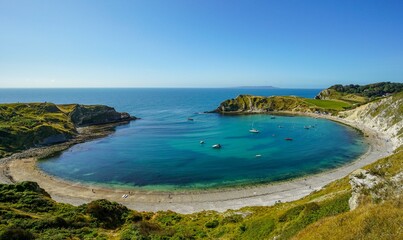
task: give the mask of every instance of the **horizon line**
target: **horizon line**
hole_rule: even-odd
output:
[[[5,89],[3,90],[10,89],[240,89],[244,88],[253,89],[262,89],[266,90],[285,89],[308,89],[306,90],[313,89],[323,89],[323,87],[275,87],[271,86],[268,88],[270,86],[234,86],[232,87],[0,87],[0,89]]]

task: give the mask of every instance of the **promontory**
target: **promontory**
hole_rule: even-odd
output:
[[[98,126],[108,124],[126,123],[137,118],[125,112],[117,112],[114,108],[102,105],[58,104],[46,103],[20,103],[0,104],[0,158],[24,150],[34,147],[50,145],[65,142],[77,138],[80,134],[81,127]]]

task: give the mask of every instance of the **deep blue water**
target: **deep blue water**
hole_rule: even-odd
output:
[[[249,94],[266,96],[275,95],[293,95],[312,98],[321,90],[317,89],[306,90],[296,89],[32,89],[0,89],[0,102],[42,102],[96,104],[104,104],[115,107],[119,111],[126,111],[142,119],[117,128],[115,133],[105,138],[77,145],[55,158],[40,162],[39,166],[46,172],[70,180],[120,186],[133,186],[148,189],[171,189],[216,187],[258,183],[282,180],[314,173],[337,167],[354,159],[366,151],[367,147],[359,133],[353,129],[327,120],[304,117],[277,116],[273,119],[268,115],[224,116],[216,114],[206,114],[202,112],[215,109],[223,100],[235,97],[240,94]],[[257,134],[251,134],[248,130],[253,126],[261,131]],[[210,147],[219,142],[223,147],[218,150]],[[285,141],[284,138],[293,138],[293,141]],[[303,128],[309,125],[314,127],[308,129]],[[190,116],[195,121],[187,121]],[[199,144],[202,139],[206,144]]]

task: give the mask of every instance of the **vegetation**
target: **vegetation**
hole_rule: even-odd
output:
[[[398,93],[403,91],[403,83],[398,83],[382,82],[380,83],[371,84],[367,85],[353,85],[353,84],[342,86],[344,85],[334,85],[329,88],[324,90],[316,96],[317,99],[328,100],[336,100],[341,101],[352,104],[355,106],[369,102],[378,98]]]
[[[375,107],[377,108],[371,110],[370,114],[373,118],[374,117],[378,116],[381,112],[386,118],[390,119],[393,119],[394,123],[395,123],[399,122],[403,120],[403,104],[398,104],[397,109],[391,108],[390,105],[391,104],[398,103],[402,101],[403,97],[403,92],[399,92],[391,96],[390,104],[379,104]]]
[[[346,102],[337,100],[324,100],[295,97],[280,96],[266,97],[246,95],[241,95],[236,98],[224,101],[218,108],[217,111],[222,113],[231,112],[256,111],[257,112],[285,111],[312,112],[318,111],[321,112],[326,112],[335,113],[339,111],[349,109],[352,105]]]
[[[74,104],[64,105],[58,105],[46,103],[26,103],[0,104],[0,158],[4,157],[16,152],[36,146],[52,144],[66,141],[77,135],[76,127],[84,125],[99,124],[116,121],[122,116],[127,118],[131,118],[128,114],[116,112],[114,109],[106,106],[98,105],[91,106],[91,105],[86,106]]]
[[[332,239],[336,240],[343,239],[388,239],[392,240],[397,239],[402,239],[403,213],[403,199],[399,199],[394,201],[389,201],[379,204],[369,204],[359,208],[351,212],[347,212],[339,215],[321,220],[309,226],[294,237],[294,239],[310,239],[314,240],[325,239]]]
[[[354,94],[366,97],[368,98],[381,97],[387,94],[391,94],[403,91],[403,83],[379,82],[381,83],[377,83],[366,85],[356,85],[352,84],[343,86],[344,85],[335,85],[330,87],[329,89],[333,89],[337,91],[338,92],[348,94]]]
[[[347,94],[341,93],[333,89],[328,89],[321,91],[315,98],[315,99],[326,100],[331,100],[336,101],[334,100],[345,102],[354,105],[359,105],[367,103],[369,100],[368,98],[354,94]]]
[[[340,239],[397,239],[401,238],[403,216],[402,199],[395,194],[385,194],[381,201],[372,199],[370,191],[365,194],[363,204],[353,211],[349,211],[348,201],[351,195],[351,188],[347,176],[328,185],[321,190],[314,192],[306,197],[290,203],[281,203],[268,207],[247,207],[236,211],[232,210],[222,213],[207,211],[191,214],[179,214],[171,211],[149,212],[132,211],[117,203],[112,203],[106,200],[99,200],[76,207],[65,204],[57,203],[50,198],[48,194],[35,183],[25,182],[12,185],[0,185],[0,239],[160,239],[273,239]],[[403,164],[403,149],[401,148],[391,156],[380,160],[366,167],[369,172],[387,180],[395,179],[397,174],[402,172]],[[386,193],[393,184],[386,184],[383,188]]]
[[[321,92],[313,99],[304,98],[289,96],[276,96],[268,97],[245,95],[241,95],[233,99],[227,100],[221,103],[215,112],[226,113],[253,112],[293,111],[296,112],[325,112],[335,114],[344,110],[348,110],[390,94],[397,95],[401,95],[403,92],[403,83],[393,83],[386,82],[362,86],[358,85],[348,85],[344,86],[340,85],[335,85]]]
[[[74,126],[65,113],[54,104],[48,103],[33,103],[29,104],[0,104],[0,138],[1,142],[0,149],[0,157],[4,156],[22,149],[27,149],[33,146],[42,144],[46,142],[46,139],[52,136],[59,136],[60,140],[72,138],[76,133]]]
[[[330,112],[336,111],[340,111],[345,110],[351,108],[351,104],[341,101],[331,100],[327,100],[309,99],[305,99],[303,100],[313,105],[311,105],[311,106],[319,110],[326,110]]]

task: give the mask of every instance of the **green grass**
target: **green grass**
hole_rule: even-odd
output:
[[[119,118],[121,115],[109,107],[101,105],[82,105],[72,104],[56,105],[52,103],[13,103],[11,104],[0,104],[0,158],[7,156],[19,151],[46,144],[52,144],[59,141],[65,141],[74,137],[77,133],[76,127],[80,126],[81,121],[84,120],[87,125],[107,123],[111,117]],[[79,123],[74,121],[80,121]]]
[[[369,100],[367,97],[358,95],[359,94],[351,94],[339,92],[334,89],[327,89],[323,91],[319,94],[323,97],[325,97],[330,100],[342,101],[347,103],[350,104],[363,104],[368,102]]]
[[[264,112],[279,111],[286,111],[313,112],[317,111],[324,112],[334,113],[351,108],[353,105],[347,102],[342,101],[338,100],[325,100],[302,98],[299,97],[283,96],[266,97],[245,95],[241,95],[236,98],[224,101],[220,106],[221,112],[234,112],[241,111],[259,110]]]
[[[67,138],[71,138],[76,132],[75,128],[65,112],[60,110],[55,104],[49,103],[32,103],[28,104],[22,103],[17,103],[13,104],[0,104],[0,118],[1,148],[0,157],[41,144],[46,138],[56,135],[63,135]]]
[[[296,235],[293,239],[310,239],[314,240],[327,239],[331,240],[350,239],[388,239],[392,240],[397,239],[402,239],[403,235],[403,199],[394,200],[389,200],[380,204],[371,204],[365,205],[353,211],[327,218],[325,218],[311,225]]]
[[[346,102],[333,100],[327,100],[311,99],[307,99],[307,98],[303,100],[319,108],[325,109],[329,109],[333,110],[340,111],[350,108],[352,105]]]

